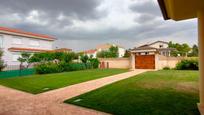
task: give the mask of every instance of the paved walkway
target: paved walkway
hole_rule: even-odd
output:
[[[2,86],[0,86],[0,115],[105,115],[108,113],[105,113],[85,108],[68,104],[64,104],[63,101],[65,100],[79,95],[90,91],[115,82],[128,78],[133,76],[148,71],[146,70],[134,70],[136,71],[132,71],[112,76],[94,80],[89,81],[73,85],[58,89],[43,93],[35,95],[19,91]]]

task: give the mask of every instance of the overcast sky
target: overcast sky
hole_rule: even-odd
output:
[[[94,48],[97,44],[110,43],[120,44],[126,48],[131,48],[139,45],[145,43],[152,42],[158,40],[178,42],[182,43],[197,44],[197,20],[195,19],[190,20],[186,21],[177,22],[173,21],[164,21],[158,5],[156,0],[0,0],[0,26],[12,27],[22,29],[28,31],[51,35],[57,37],[58,39],[53,46],[70,48],[77,51]]]

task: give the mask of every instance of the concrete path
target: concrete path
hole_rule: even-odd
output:
[[[128,72],[124,73],[103,78],[89,81],[77,84],[62,88],[43,93],[35,95],[19,91],[2,86],[0,86],[0,115],[105,115],[108,113],[105,113],[85,108],[63,103],[63,101],[79,95],[101,87],[121,80],[128,78],[133,76],[148,71],[146,70],[135,70]]]

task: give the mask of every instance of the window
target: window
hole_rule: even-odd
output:
[[[159,45],[160,48],[163,48],[163,45]]]
[[[21,56],[18,54],[13,54],[12,59],[12,61],[18,61],[18,58]]]
[[[39,46],[39,41],[37,40],[30,40],[30,43],[28,43],[32,46]]]
[[[18,37],[13,37],[13,44],[22,44],[22,39]]]
[[[4,36],[0,35],[0,48],[3,48],[3,37]]]
[[[150,52],[145,52],[145,55],[148,55],[149,53]]]

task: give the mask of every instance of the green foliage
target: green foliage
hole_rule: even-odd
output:
[[[122,57],[126,58],[129,58],[131,55],[130,51],[126,50],[124,56]]]
[[[85,69],[98,68],[99,62],[97,59],[88,59],[90,58],[86,55],[82,55],[80,59],[81,59],[82,63],[72,63],[72,60],[78,58],[78,57],[79,56],[72,52],[70,53],[55,52],[57,53],[41,53],[33,54],[35,55],[31,58],[32,62],[37,62],[39,63],[35,66],[36,72],[36,73],[40,74],[55,73],[63,72],[68,71],[84,70]],[[57,62],[53,60],[58,60]]]
[[[177,55],[183,56],[187,56],[189,52],[191,49],[189,45],[185,43],[183,44],[176,43],[170,42],[169,43],[169,48],[175,48],[176,50],[171,52],[171,55],[174,56],[179,56]]]
[[[108,51],[102,51],[97,53],[97,57],[100,58],[115,58],[119,57],[118,47],[117,46],[115,47],[116,46],[111,46]]]
[[[94,69],[99,67],[100,61],[96,58],[90,58],[89,61],[91,65],[92,69],[93,67]]]
[[[109,48],[110,57],[115,58],[119,57],[118,48],[119,47],[115,46],[117,47],[113,46]]]
[[[176,65],[176,69],[179,70],[198,70],[199,68],[198,60],[196,59],[192,59],[190,60],[183,60]]]
[[[85,64],[88,62],[89,58],[87,55],[82,55],[80,58],[81,62]]]
[[[22,54],[21,52],[21,57],[18,58],[18,60],[20,63],[20,69],[23,69],[23,64],[26,63],[27,64],[26,68],[28,68],[31,63],[31,59],[30,61],[31,57],[31,54],[29,53],[23,52]]]
[[[41,53],[36,53],[31,57],[30,62],[47,62],[56,60],[61,61],[67,62],[68,63],[72,62],[73,59],[77,59],[78,55],[73,52],[66,53],[62,52],[45,52]]]
[[[108,51],[101,51],[97,53],[97,57],[100,58],[109,58],[110,56]]]
[[[59,73],[64,71],[64,69],[59,65],[61,64],[57,64],[52,62],[47,62],[49,63],[42,63],[35,66],[36,73],[39,74],[44,74],[55,73]]]
[[[83,63],[71,63],[73,64],[69,64],[69,69],[67,70],[72,71],[85,70],[86,69],[86,65]]]
[[[198,51],[198,46],[197,45],[193,45],[192,49],[192,53],[191,51],[188,56],[191,57],[198,57],[199,49]]]
[[[6,66],[4,63],[3,59],[2,61],[3,52],[4,51],[0,50],[0,71],[2,71]]]

